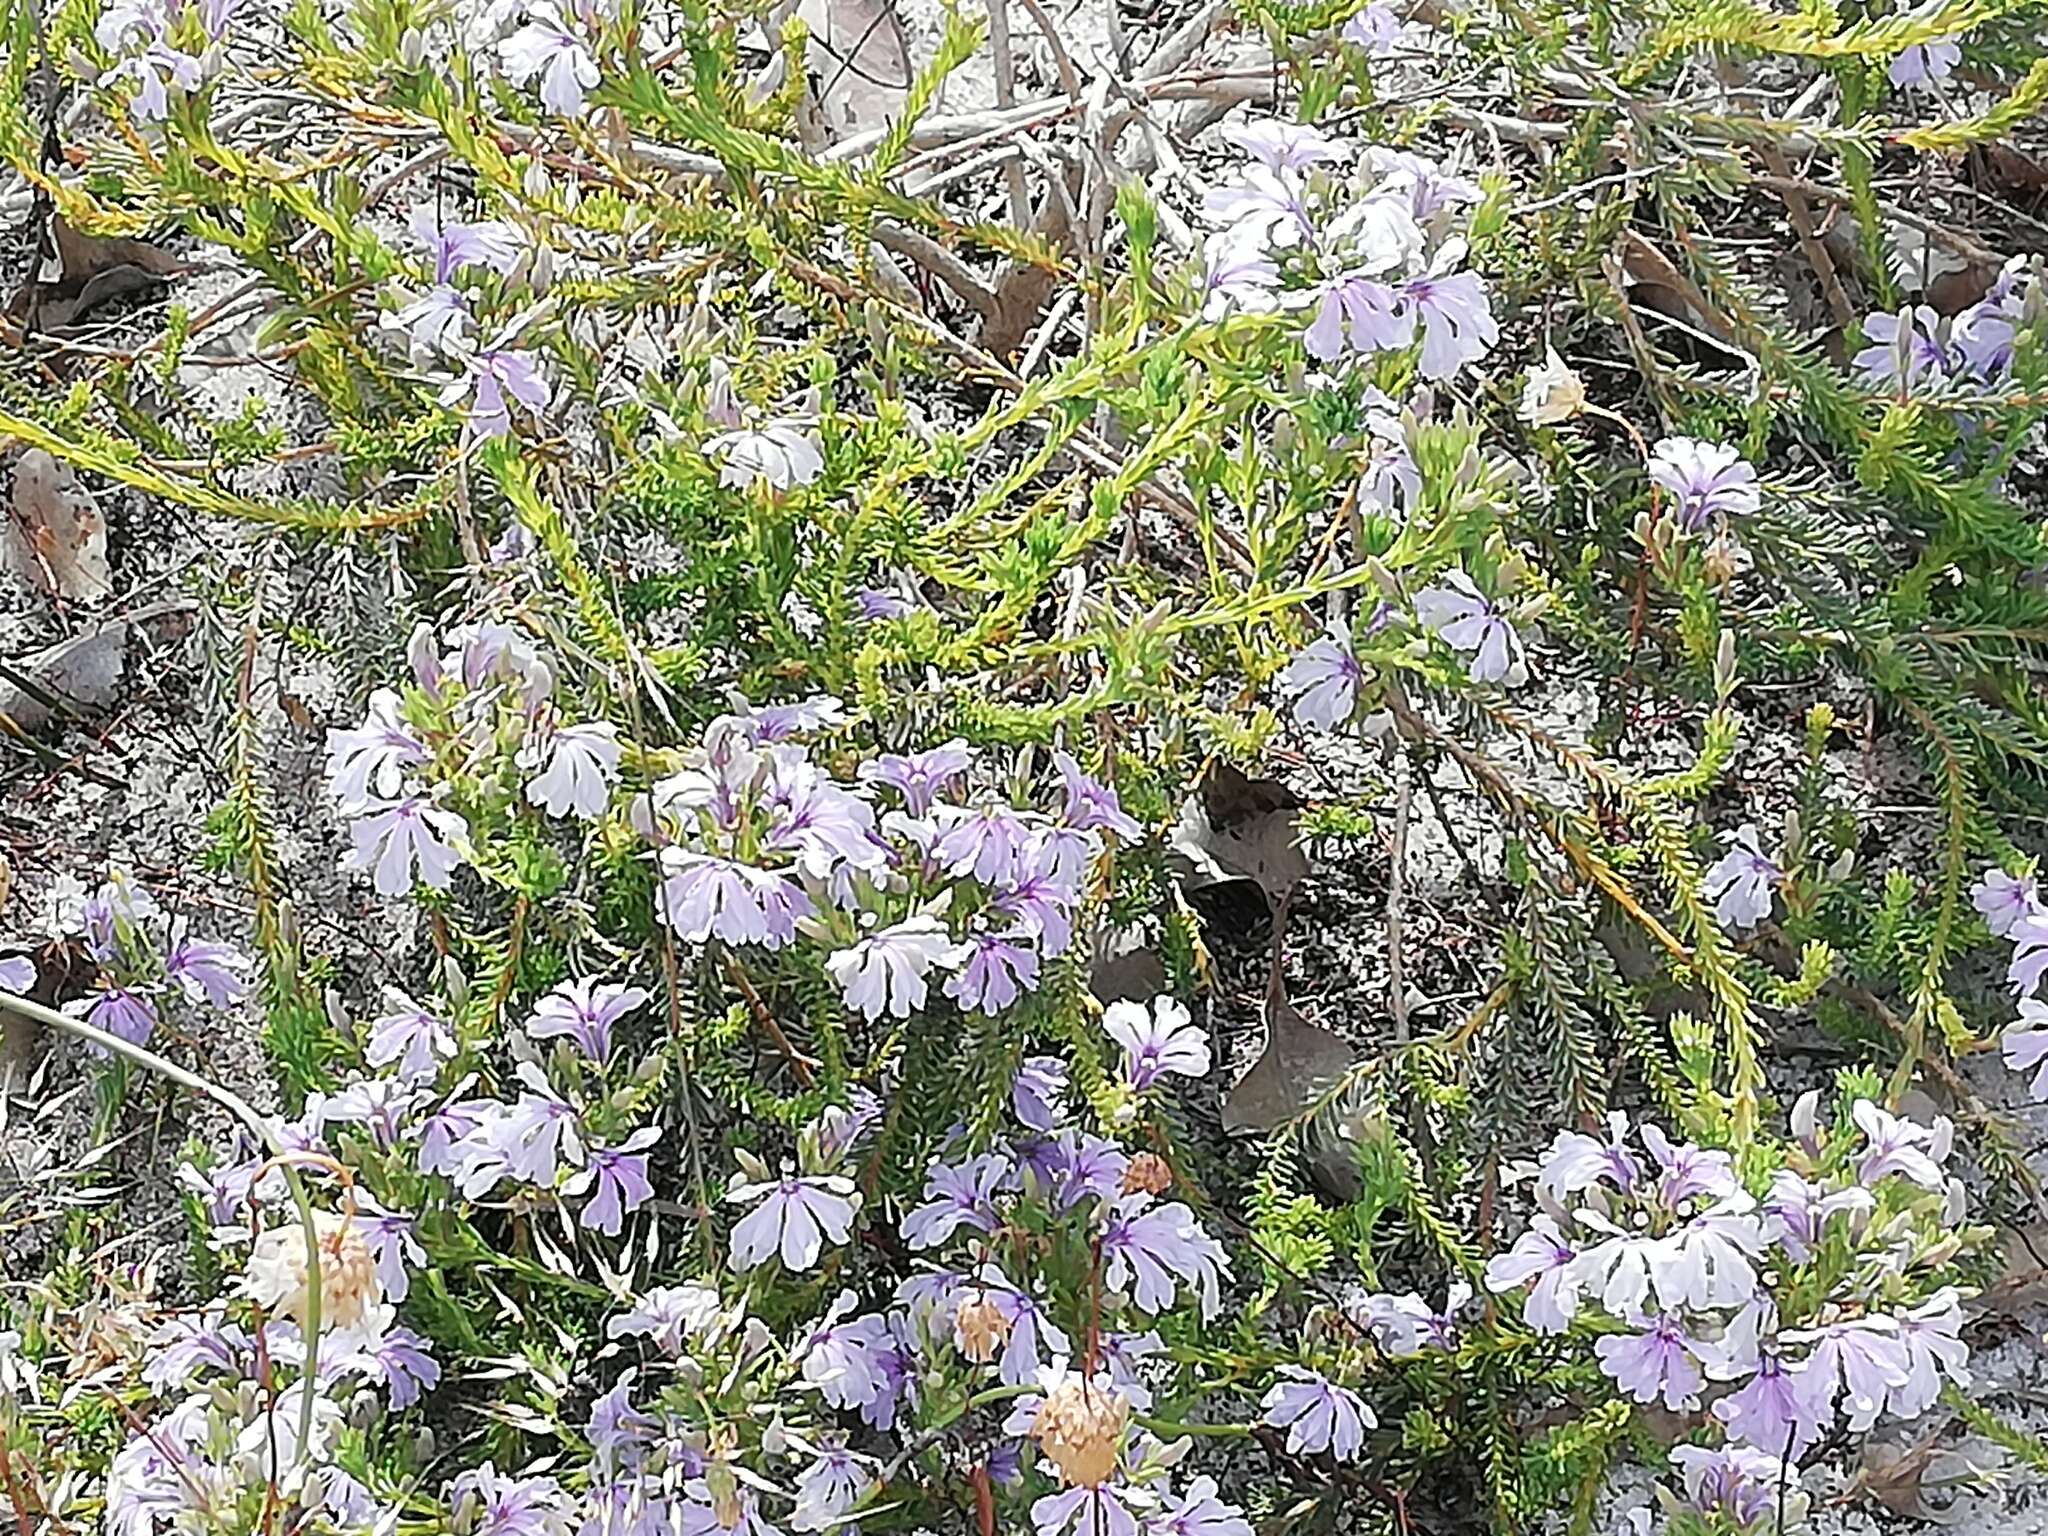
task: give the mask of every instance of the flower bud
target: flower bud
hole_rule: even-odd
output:
[[[985,1364],[994,1359],[1011,1333],[1011,1320],[983,1293],[963,1293],[956,1305],[954,1316],[954,1342],[964,1357],[978,1364]]]
[[[1558,355],[1553,347],[1546,347],[1546,362],[1529,374],[1521,400],[1520,413],[1525,421],[1534,426],[1555,426],[1578,416],[1586,407],[1587,397],[1583,381]]]
[[[1810,1157],[1820,1156],[1818,1133],[1818,1110],[1821,1097],[1819,1091],[1809,1089],[1796,1101],[1791,1113],[1790,1122],[1793,1133]]]
[[[402,35],[399,48],[399,60],[406,70],[418,70],[423,63],[426,55],[426,41],[424,33],[418,27],[408,27]]]

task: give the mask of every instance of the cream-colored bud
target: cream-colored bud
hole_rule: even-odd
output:
[[[1520,406],[1520,414],[1525,421],[1535,426],[1555,426],[1578,416],[1586,407],[1587,397],[1583,381],[1558,355],[1553,348],[1546,348],[1546,363],[1531,371],[1525,384]]]
[[[349,1328],[361,1325],[369,1308],[382,1299],[375,1262],[361,1231],[349,1214],[316,1211],[314,1218],[319,1267],[321,1321],[324,1327]],[[262,1232],[254,1245],[244,1278],[244,1293],[274,1314],[292,1316],[304,1328],[308,1306],[308,1257],[303,1226],[289,1223]]]
[[[1011,1334],[1011,1322],[984,1292],[963,1293],[956,1304],[954,1316],[954,1340],[963,1356],[976,1363],[986,1363],[994,1359]]]

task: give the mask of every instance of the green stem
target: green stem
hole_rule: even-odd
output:
[[[1161,1438],[1185,1436],[1248,1438],[1253,1432],[1253,1426],[1246,1424],[1201,1424],[1159,1419],[1146,1416],[1134,1416],[1133,1422]]]
[[[215,1101],[247,1126],[267,1150],[287,1182],[305,1236],[307,1257],[306,1304],[303,1325],[305,1348],[301,1388],[301,1415],[295,1461],[303,1464],[308,1456],[317,1400],[319,1335],[322,1311],[322,1280],[317,1228],[304,1183],[289,1160],[289,1151],[252,1107],[235,1093],[145,1048],[87,1022],[5,990],[0,990],[0,1010],[70,1035]]]

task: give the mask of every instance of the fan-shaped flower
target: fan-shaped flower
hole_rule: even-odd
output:
[[[1770,914],[1774,887],[1786,874],[1777,863],[1760,850],[1758,829],[1747,822],[1726,837],[1728,852],[1706,872],[1701,885],[1701,896],[1714,902],[1716,919],[1724,928],[1747,930],[1766,920]]]
[[[531,766],[545,756],[546,768],[525,785],[526,800],[558,819],[572,814],[591,821],[603,814],[612,784],[616,782],[622,753],[617,726],[607,723],[586,723],[559,727],[538,744],[520,754],[523,765]]]
[[[871,1022],[886,1014],[905,1019],[924,1006],[927,998],[926,976],[934,967],[952,969],[966,962],[971,953],[968,946],[956,945],[935,918],[919,915],[882,930],[826,958],[825,967],[839,985],[846,1004]]]
[[[462,847],[468,840],[468,824],[455,812],[437,807],[420,795],[387,804],[372,802],[365,813],[350,823],[351,848],[342,861],[343,869],[371,873],[376,893],[389,898],[407,894],[417,880],[438,891],[449,887],[455,870],[465,862]]]
[[[777,1180],[736,1184],[725,1197],[733,1202],[756,1202],[756,1209],[736,1224],[731,1236],[731,1261],[741,1269],[752,1269],[777,1254],[787,1270],[803,1272],[815,1266],[827,1241],[838,1247],[848,1240],[860,1202],[852,1182],[840,1176],[784,1177]]]
[[[1275,1384],[1262,1399],[1262,1422],[1287,1431],[1287,1450],[1296,1456],[1329,1453],[1338,1461],[1357,1460],[1363,1448],[1365,1431],[1377,1425],[1376,1416],[1354,1391],[1331,1382],[1319,1373],[1293,1364],[1278,1367],[1285,1380]]]
[[[1528,673],[1522,642],[1512,623],[1494,601],[1484,596],[1463,569],[1454,567],[1445,572],[1440,582],[1416,594],[1413,601],[1418,618],[1455,650],[1469,657],[1468,672],[1475,683],[1503,682],[1512,687],[1526,681]]]
[[[1284,693],[1293,696],[1293,715],[1301,724],[1333,731],[1349,719],[1356,706],[1358,688],[1364,677],[1363,670],[1352,650],[1350,627],[1342,618],[1330,617],[1324,635],[1311,643],[1280,673],[1279,686]]]

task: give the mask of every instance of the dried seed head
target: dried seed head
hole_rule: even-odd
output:
[[[314,1221],[320,1270],[320,1314],[324,1327],[349,1328],[361,1325],[369,1308],[382,1298],[374,1259],[359,1227],[348,1213],[315,1212]],[[295,1223],[266,1230],[257,1240],[250,1257],[244,1282],[247,1295],[273,1312],[294,1317],[304,1328],[308,1303],[308,1261],[303,1228]]]
[[[1127,1194],[1142,1192],[1154,1195],[1164,1194],[1173,1184],[1173,1176],[1170,1165],[1156,1153],[1141,1151],[1131,1157],[1121,1182],[1122,1191]]]
[[[1011,1322],[984,1293],[964,1293],[957,1302],[954,1317],[954,1336],[956,1345],[967,1359],[976,1363],[987,1363],[993,1359],[1011,1334]]]
[[[1103,1380],[1093,1383],[1081,1375],[1070,1375],[1050,1392],[1035,1416],[1032,1432],[1045,1456],[1054,1464],[1067,1484],[1094,1487],[1106,1482],[1115,1472],[1130,1411],[1129,1403]]]

